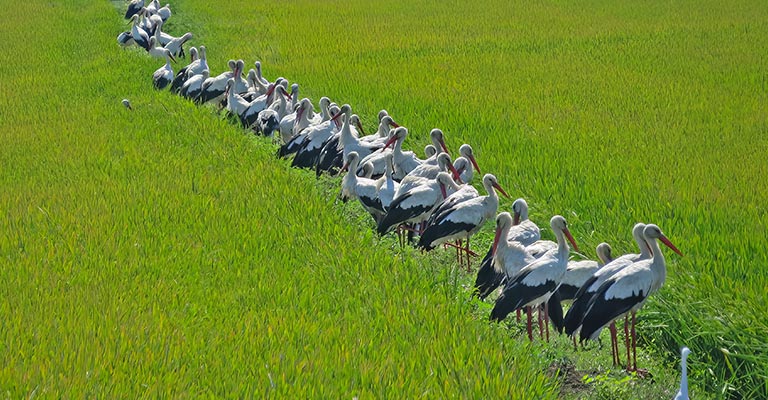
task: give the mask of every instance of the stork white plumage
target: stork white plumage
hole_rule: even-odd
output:
[[[271,105],[258,113],[257,119],[255,125],[255,129],[256,133],[268,137],[272,137],[275,130],[279,130],[279,125],[282,118],[288,114],[288,104],[286,97],[290,100],[292,95],[288,93],[283,86],[279,86],[277,90],[277,96],[274,96],[274,99]]]
[[[626,370],[631,371],[637,371],[636,350],[635,314],[644,304],[651,294],[655,293],[664,283],[666,276],[666,262],[658,243],[660,241],[677,253],[683,255],[662,232],[659,227],[653,224],[648,224],[644,230],[644,237],[651,249],[652,258],[638,261],[624,268],[606,280],[592,297],[582,320],[580,334],[581,341],[588,339],[595,339],[601,329],[617,319],[627,314],[631,314],[632,318],[631,338],[632,356]]]
[[[235,85],[235,80],[231,77],[227,82],[226,88],[225,90],[227,102],[226,109],[228,111],[233,115],[241,119],[241,116],[245,111],[248,107],[249,103],[238,94],[236,92],[233,88]]]
[[[307,168],[314,167],[323,145],[333,134],[337,132],[339,128],[336,123],[349,107],[349,105],[344,105],[335,116],[328,120],[317,125],[312,126],[308,128],[305,136],[292,162],[292,167]]]
[[[189,99],[194,100],[199,96],[202,90],[202,85],[209,77],[210,72],[207,68],[200,73],[192,76],[184,82],[179,92],[181,96]]]
[[[440,172],[445,172],[450,170],[453,174],[454,178],[458,177],[458,173],[451,163],[450,156],[446,153],[442,153],[438,155],[438,161],[437,165],[420,164],[420,165],[400,181],[400,185],[396,194],[395,197],[399,197],[403,193],[410,191],[412,188],[420,186],[433,179],[435,179]],[[393,153],[394,158],[396,161],[397,154]]]
[[[385,159],[386,165],[385,175],[378,179],[377,186],[378,184],[378,196],[381,202],[382,207],[385,212],[389,209],[390,205],[394,199],[396,193],[399,186],[398,182],[394,181],[393,176],[393,153],[388,153]]]
[[[157,42],[154,36],[149,38],[150,44],[150,48],[148,52],[151,56],[158,58],[164,58],[168,57],[175,62],[176,60],[172,53],[163,47],[157,45]]]
[[[168,20],[171,16],[172,14],[169,3],[167,4],[162,7],[158,8],[156,12],[158,16],[160,16],[163,21],[164,22]]]
[[[183,47],[185,43],[193,38],[193,35],[190,31],[180,37],[171,39],[164,47],[170,51],[175,57],[185,57],[185,53]]]
[[[174,77],[173,70],[171,66],[171,55],[169,50],[165,50],[166,54],[166,63],[155,71],[153,74],[153,85],[156,89],[161,90],[167,87],[172,81]]]
[[[493,218],[498,209],[499,200],[496,190],[506,197],[509,197],[499,184],[497,178],[491,174],[486,174],[483,178],[483,185],[487,193],[487,196],[477,196],[476,190],[467,184],[463,186],[466,190],[461,189],[447,198],[435,211],[420,239],[417,246],[428,251],[443,243],[454,240],[466,240],[466,245],[462,250],[466,255],[467,271],[471,271],[470,248],[470,239],[485,223],[488,219]]]
[[[178,93],[186,79],[186,75],[187,71],[192,64],[194,62],[199,59],[198,51],[196,47],[192,46],[194,47],[190,47],[190,63],[183,67],[177,72],[171,84],[170,92],[174,93]]]
[[[521,269],[516,276],[508,280],[491,313],[490,319],[496,321],[502,320],[512,311],[525,307],[528,315],[527,327],[529,339],[533,340],[531,320],[532,320],[532,307],[537,307],[541,304],[545,304],[543,320],[548,321],[548,308],[546,304],[559,285],[566,271],[569,252],[569,248],[566,239],[570,241],[576,251],[579,251],[576,243],[568,229],[566,219],[559,215],[554,215],[550,221],[550,225],[557,239],[558,248],[545,254],[540,258]],[[541,315],[539,321],[539,330],[543,331]],[[546,328],[548,338],[548,322]]]
[[[446,186],[450,186],[453,182],[451,176],[445,172],[440,172],[435,179],[425,179],[421,180],[421,184],[413,185],[407,190],[402,190],[403,186],[401,185],[394,198],[387,213],[377,226],[377,231],[380,235],[384,235],[394,227],[402,224],[413,223],[418,223],[426,220],[437,206],[447,196]]]
[[[504,227],[503,231],[507,232],[506,236],[502,236],[499,240],[507,239],[501,243],[512,242],[519,245],[519,251],[534,258],[538,258],[549,250],[556,248],[556,243],[549,241],[536,242],[541,238],[539,227],[528,219],[528,204],[524,199],[518,198],[513,202],[512,209],[515,217],[509,221],[508,227]],[[505,276],[513,276],[528,263],[514,264],[514,274],[506,273],[504,268],[494,266],[493,253],[493,246],[489,246],[487,253],[481,262],[475,284],[476,293],[482,300],[501,284]],[[506,224],[505,215],[500,222],[497,216],[497,230],[502,229],[498,226],[499,222]],[[523,255],[517,258],[522,259]]]
[[[208,102],[217,102],[224,95],[226,88],[226,84],[229,79],[234,77],[237,64],[235,60],[229,60],[228,63],[229,71],[224,72],[214,77],[210,77],[203,82],[200,94],[195,100],[198,104],[204,104]]]
[[[589,260],[569,261],[565,275],[558,290],[559,296],[562,301],[573,300],[579,289],[601,268],[612,260],[612,249],[608,243],[603,242],[597,245],[596,250],[597,260]]]
[[[687,358],[691,351],[688,347],[683,347],[681,350],[681,379],[680,386],[679,390],[673,400],[689,400],[688,390],[687,367]]]
[[[278,157],[286,157],[291,154],[297,153],[301,148],[311,132],[318,126],[327,121],[326,116],[330,119],[328,110],[331,102],[327,97],[322,97],[319,103],[322,113],[316,114],[309,99],[302,100],[293,126],[291,129],[292,133],[289,139],[279,148],[278,153]],[[283,136],[284,141],[287,136]]]
[[[454,162],[454,167],[456,168],[460,175],[461,182],[466,183],[470,183],[474,175],[474,172],[481,173],[479,166],[474,156],[474,152],[472,148],[469,144],[463,144],[459,149],[459,153],[460,157]],[[464,160],[464,162],[457,165],[460,160]]]
[[[357,153],[353,151],[348,154],[344,165],[341,170],[348,170],[342,180],[342,189],[339,197],[345,202],[351,199],[358,199],[366,211],[368,211],[377,223],[385,214],[383,206],[378,194],[378,181],[371,179],[357,176],[355,172],[357,170],[360,157]]]
[[[133,15],[134,15],[141,11],[141,10],[144,6],[144,0],[132,0],[129,4],[126,10],[126,12],[124,18],[127,19],[131,19]]]
[[[381,147],[379,150],[372,153],[362,159],[360,164],[371,163],[373,167],[373,172],[374,176],[381,176],[384,174],[386,167],[386,160],[387,155],[392,153],[392,150]],[[396,128],[400,126],[394,122],[391,116],[385,115],[380,121],[377,133],[361,139],[361,141],[374,142],[382,138],[381,134],[385,131],[383,139],[385,145],[390,137],[391,128]]]
[[[431,156],[423,161],[424,163],[429,164],[435,164],[437,155],[443,152],[448,153],[449,152],[444,140],[444,134],[442,130],[437,128],[435,128],[430,131],[430,139],[433,146],[435,147],[436,151],[435,155]]]
[[[589,260],[569,261],[565,274],[558,288],[548,302],[550,321],[556,328],[558,332],[562,332],[564,328],[564,322],[562,302],[570,302],[574,299],[575,295],[585,282],[599,269],[612,260],[610,244],[602,242],[596,248],[597,260]]]
[[[150,38],[148,33],[138,25],[141,23],[139,22],[141,17],[138,12],[131,17],[131,21],[132,25],[131,32],[131,36],[134,42],[139,46],[143,48],[148,51],[150,50]]]
[[[564,318],[564,330],[566,334],[574,337],[581,324],[589,303],[600,287],[605,281],[626,267],[637,261],[651,258],[651,252],[644,236],[645,223],[640,222],[633,225],[632,235],[638,246],[640,253],[634,253],[623,255],[613,260],[598,270],[582,284],[581,288],[574,295],[574,300]],[[609,326],[613,363],[616,367],[621,364],[620,360],[615,322],[611,322]],[[629,346],[629,336],[626,331],[627,324],[625,324],[625,344]]]
[[[408,134],[407,128],[401,126],[401,127],[395,129],[393,134],[385,144],[384,149],[385,149],[394,144],[393,150],[395,171],[393,177],[396,180],[400,181],[412,171],[422,164],[422,161],[411,151],[403,151],[402,146],[404,141]]]

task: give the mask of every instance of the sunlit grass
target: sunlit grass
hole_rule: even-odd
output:
[[[79,1],[71,5],[31,1],[0,10],[5,50],[0,53],[0,134],[5,148],[0,153],[0,253],[3,261],[0,312],[4,313],[0,386],[13,397],[45,393],[55,397],[107,396],[326,397],[548,397],[559,390],[543,374],[552,359],[566,358],[588,373],[609,364],[606,349],[573,354],[566,343],[528,347],[513,327],[487,325],[484,306],[466,300],[469,277],[455,271],[447,254],[392,256],[390,241],[378,242],[360,215],[349,217],[314,178],[274,161],[269,143],[249,138],[205,109],[152,89],[148,77],[157,66],[140,51],[118,49],[113,38],[123,27],[112,5]],[[384,107],[413,132],[408,144],[421,149],[431,128],[443,128],[453,149],[466,140],[474,146],[483,170],[495,173],[511,194],[528,197],[534,219],[542,225],[554,212],[566,215],[582,249],[607,240],[617,253],[631,250],[629,228],[637,220],[658,223],[687,256],[670,256],[667,286],[640,312],[644,362],[661,385],[672,387],[678,349],[683,343],[693,349],[690,366],[694,389],[757,398],[766,394],[765,324],[766,250],[766,122],[765,5],[753,3],[544,4],[393,2],[210,2],[176,0],[170,32],[194,31],[198,44],[207,44],[213,72],[222,71],[228,58],[260,59],[269,78],[281,75],[302,85],[302,93],[316,99],[323,94],[352,105],[371,129],[375,112]],[[654,387],[630,393],[640,399],[661,396],[669,392]],[[129,113],[119,101],[130,97],[136,111]]]

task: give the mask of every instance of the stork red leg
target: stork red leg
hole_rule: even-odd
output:
[[[532,310],[530,306],[526,306],[527,320],[527,330],[528,336],[530,341],[533,341],[532,326]]]
[[[618,348],[617,333],[615,322],[610,322],[609,329],[611,337],[611,343],[612,361],[614,366],[620,365],[620,362],[618,354],[619,352]]]
[[[544,320],[546,335],[546,341],[549,342],[549,323],[548,306],[548,302],[544,302]]]

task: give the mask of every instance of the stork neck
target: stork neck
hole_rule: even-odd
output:
[[[680,392],[683,399],[688,399],[688,393],[687,370],[687,356],[683,356],[681,364],[682,373],[681,378]]]
[[[646,241],[644,238],[640,237],[641,238],[636,238],[636,241],[638,246],[640,250],[640,259],[646,259],[650,258],[655,254],[652,254],[652,250],[650,246]]]
[[[394,170],[393,159],[391,156],[387,156],[385,161],[386,161],[385,175],[387,184],[389,186],[393,182],[392,178],[393,170]]]
[[[351,130],[351,124],[350,122],[351,118],[348,112],[345,116],[340,135],[341,135],[340,142],[345,146],[355,140],[355,138]]]
[[[562,259],[568,259],[569,249],[565,235],[563,231],[558,229],[554,231],[556,239],[558,246],[558,256]]]
[[[666,272],[665,259],[658,243],[657,239],[646,240],[651,248],[652,255],[651,270],[656,276],[652,289],[653,291],[657,290],[664,283],[666,276]]]
[[[529,214],[527,206],[522,206],[520,210],[519,215],[520,222],[524,221],[529,219]]]
[[[402,146],[402,142],[404,141],[404,137],[402,138],[398,138],[395,142],[393,150],[393,155],[395,155],[399,157],[403,157]]]
[[[350,160],[350,164],[348,168],[349,173],[352,175],[352,179],[356,182],[357,179],[356,172],[358,168],[359,164],[359,158],[355,158],[352,160]]]
[[[294,87],[291,92],[291,102],[289,105],[289,109],[291,110],[295,109],[296,105],[298,102],[299,91],[298,86],[294,86]]]

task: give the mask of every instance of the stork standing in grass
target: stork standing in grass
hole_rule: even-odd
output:
[[[528,316],[527,325],[529,339],[533,341],[532,326],[532,308],[544,304],[544,313],[543,320],[548,321],[548,307],[546,304],[559,285],[566,271],[569,252],[569,248],[566,239],[570,241],[577,252],[578,248],[569,230],[565,218],[559,215],[554,215],[550,221],[550,225],[557,239],[558,246],[556,250],[548,252],[540,258],[524,267],[517,275],[508,280],[490,315],[490,320],[501,321],[512,311],[525,307]],[[543,329],[541,315],[539,321],[540,334]],[[547,341],[549,337],[548,322],[546,328]]]
[[[626,267],[637,261],[651,258],[651,251],[645,239],[644,235],[645,223],[639,222],[633,226],[632,235],[639,248],[640,253],[636,253],[626,254],[613,260],[595,272],[583,283],[581,287],[574,296],[574,300],[564,318],[564,330],[566,334],[574,337],[575,344],[575,335],[581,324],[588,305],[593,296],[595,295],[602,284],[608,279]],[[616,326],[612,321],[609,327],[613,360],[615,366],[620,365]],[[624,335],[627,346],[629,346],[629,340],[628,335]]]
[[[682,254],[662,232],[659,227],[653,224],[648,224],[644,230],[644,238],[651,249],[652,257],[629,265],[606,280],[599,288],[589,302],[581,324],[580,337],[581,341],[588,339],[596,339],[601,329],[617,319],[625,315],[631,315],[631,340],[632,356],[630,361],[629,346],[627,371],[637,371],[636,348],[635,314],[645,303],[650,295],[658,291],[665,281],[666,275],[666,262],[658,243],[659,240],[675,252],[682,256]],[[629,333],[625,325],[625,334]]]
[[[466,247],[461,250],[466,253],[467,271],[471,270],[470,251],[470,237],[482,228],[486,221],[494,216],[498,210],[499,200],[496,190],[506,197],[509,197],[499,184],[497,178],[491,174],[486,174],[483,178],[483,186],[487,192],[487,196],[478,196],[463,200],[451,201],[458,192],[447,198],[443,205],[439,206],[431,219],[431,223],[422,234],[417,246],[426,250],[430,250],[440,244],[453,240],[466,239]]]
[[[541,252],[528,250],[526,246],[530,246],[541,239],[540,229],[533,221],[529,220],[529,210],[527,202],[522,198],[517,198],[512,205],[513,217],[509,222],[509,229],[504,231],[509,233],[498,240],[505,240],[519,245],[520,250],[533,257],[543,255],[546,251]],[[493,254],[493,249],[491,245],[482,261],[478,273],[475,284],[476,293],[482,300],[486,297],[495,289],[501,285],[505,276],[513,276],[508,273],[505,273],[505,269],[494,265]],[[514,269],[517,271],[528,263],[524,263]],[[506,243],[499,241],[502,244]]]

